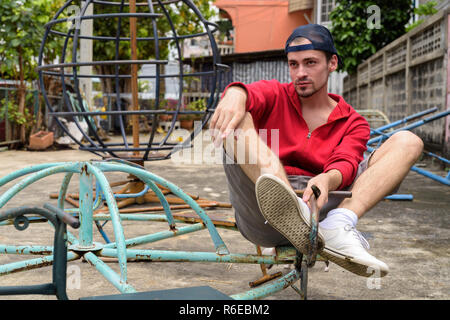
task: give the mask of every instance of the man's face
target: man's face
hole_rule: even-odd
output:
[[[305,98],[310,97],[327,85],[329,73],[335,70],[337,66],[337,57],[334,55],[328,63],[324,52],[317,50],[305,50],[301,51],[289,52],[287,55],[289,68],[291,79],[293,82],[297,93],[300,97]],[[293,45],[298,45],[308,44],[312,43],[308,39],[303,39],[299,41],[297,40]]]

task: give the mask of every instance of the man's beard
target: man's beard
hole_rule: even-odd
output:
[[[302,98],[308,98],[312,96],[323,88],[327,83],[328,82],[324,82],[324,84],[318,89],[317,90],[313,82],[311,82],[311,91],[308,92],[307,90],[303,91],[301,89],[297,89],[296,87],[296,91],[299,97]]]

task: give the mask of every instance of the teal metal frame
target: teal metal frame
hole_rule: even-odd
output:
[[[306,258],[292,247],[277,247],[277,256],[230,253],[211,219],[197,203],[177,186],[135,164],[122,160],[112,161],[62,162],[36,165],[16,171],[0,179],[0,187],[16,179],[25,177],[0,196],[0,210],[14,197],[33,183],[53,174],[65,173],[59,193],[57,204],[57,209],[79,219],[80,224],[78,238],[67,230],[67,261],[77,260],[83,257],[121,293],[135,293],[135,289],[127,280],[127,262],[131,259],[135,261],[238,263],[261,264],[294,264],[295,268],[282,277],[248,291],[232,295],[231,298],[241,300],[264,298],[291,286],[302,298],[306,298],[307,265],[312,266],[318,254],[313,250]],[[133,175],[143,181],[147,187],[155,192],[164,209],[164,214],[120,214],[113,191],[105,175],[106,172],[123,172]],[[133,246],[152,243],[164,239],[172,238],[207,228],[216,252],[196,252],[141,249],[132,249]],[[39,258],[0,265],[0,277],[10,273],[52,264],[55,252],[53,246],[39,246],[35,245],[21,246],[0,244],[0,253],[5,254],[46,255]],[[187,223],[173,218],[169,204],[157,184],[169,189],[172,193],[186,202],[201,219],[202,223],[195,223],[185,226],[177,227],[177,223]],[[129,239],[125,239],[122,223],[123,220],[140,221],[158,221],[168,223],[168,230]],[[115,241],[106,244],[93,241],[93,226],[101,221],[112,221]],[[79,175],[79,208],[64,209],[64,203],[68,187],[74,175]],[[119,274],[102,261],[100,257],[116,257],[119,268]],[[92,214],[104,199],[109,209],[109,214]],[[29,218],[29,223],[47,221],[41,217]],[[15,223],[12,219],[0,221],[0,226]],[[300,279],[300,289],[293,284]],[[93,188],[95,179],[96,189],[95,198]],[[222,227],[236,231],[235,227]],[[313,226],[317,217],[313,214]]]

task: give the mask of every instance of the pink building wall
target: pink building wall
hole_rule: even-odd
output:
[[[235,47],[234,52],[239,53],[283,49],[286,41],[293,29],[300,25],[308,24],[305,13],[309,20],[313,20],[312,13],[312,9],[306,10],[302,10],[290,13],[288,11],[288,0],[215,0],[214,5],[228,13],[231,18],[235,33],[235,39],[234,43]]]

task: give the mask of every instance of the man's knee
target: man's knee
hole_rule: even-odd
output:
[[[228,155],[234,156],[234,160],[241,164],[243,163],[238,161],[243,159],[240,159],[250,153],[249,146],[254,147],[256,144],[256,142],[251,140],[259,138],[254,125],[253,119],[250,113],[246,111],[245,117],[237,127],[224,141],[224,148]]]
[[[405,131],[400,131],[394,134],[390,138],[391,142],[394,144],[395,148],[401,148],[402,152],[403,150],[407,156],[410,156],[416,160],[419,158],[423,150],[424,145],[422,139],[410,131],[404,130]]]

